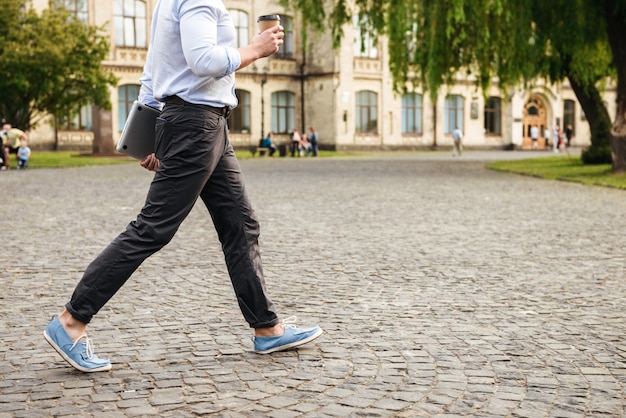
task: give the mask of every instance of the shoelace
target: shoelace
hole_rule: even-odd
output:
[[[295,316],[291,316],[281,321],[283,327],[288,328],[295,328],[297,317]]]
[[[84,339],[85,341],[85,353],[87,357],[90,361],[94,356],[92,340],[88,338],[86,334],[84,334],[76,340],[73,344],[70,349],[71,352],[79,342]]]

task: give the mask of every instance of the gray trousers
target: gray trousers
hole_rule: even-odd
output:
[[[229,141],[225,117],[197,105],[168,103],[157,120],[156,129],[156,155],[161,162],[149,189],[145,204],[137,218],[94,259],[85,271],[66,307],[76,319],[88,323],[122,286],[145,259],[169,243],[199,197],[208,209],[219,237],[236,297],[244,317],[252,328],[269,327],[279,323],[273,304],[266,291],[258,243],[260,231],[259,224],[245,191],[242,172]]]

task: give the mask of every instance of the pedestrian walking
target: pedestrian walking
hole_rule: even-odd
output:
[[[242,314],[254,332],[254,351],[265,354],[298,346],[316,338],[323,332],[319,326],[299,329],[280,321],[266,289],[258,244],[259,224],[246,193],[242,173],[229,139],[226,120],[230,111],[237,103],[234,86],[234,72],[251,64],[256,60],[276,53],[283,42],[284,32],[281,26],[270,28],[256,35],[248,46],[235,48],[236,31],[227,9],[220,0],[161,0],[156,4],[151,31],[151,41],[141,81],[139,101],[147,105],[163,109],[155,128],[155,152],[140,163],[145,168],[156,172],[143,207],[135,220],[90,263],[63,311],[51,321],[44,332],[44,337],[69,364],[84,372],[111,370],[111,361],[94,355],[92,342],[86,335],[87,324],[121,287],[146,258],[163,248],[172,238],[199,198],[203,201],[212,218],[220,240],[231,280]]]
[[[456,155],[461,156],[462,154],[462,144],[463,134],[459,127],[457,126],[453,131],[452,133],[454,149],[453,152],[453,156]]]

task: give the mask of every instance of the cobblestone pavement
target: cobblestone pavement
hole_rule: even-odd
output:
[[[249,331],[236,305],[214,229],[206,210],[198,204],[168,247],[146,261],[124,287],[96,317],[89,331],[98,354],[112,358],[113,371],[87,375],[73,370],[46,344],[41,334],[51,315],[59,312],[87,264],[132,219],[141,206],[152,175],[137,165],[0,172],[3,261],[0,265],[0,417],[81,416],[359,417],[428,417],[451,416],[504,417],[613,417],[624,416],[626,375],[625,192],[494,172],[484,169],[484,160],[531,154],[468,153],[461,159],[442,154],[408,154],[356,159],[259,158],[241,161],[249,191],[262,224],[261,245],[268,287],[282,316],[297,315],[300,325],[319,323],[326,332],[314,342],[297,350],[263,356],[253,353]]]

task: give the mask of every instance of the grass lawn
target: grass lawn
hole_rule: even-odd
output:
[[[569,181],[590,185],[612,187],[626,190],[626,175],[616,175],[612,173],[610,165],[583,165],[578,155],[570,157],[563,155],[556,156],[507,161],[499,161],[488,164],[487,168],[492,170],[532,176],[545,179]],[[29,161],[29,168],[53,168],[119,164],[139,164],[136,160],[124,156],[102,157],[68,151],[34,151]],[[368,153],[359,153],[320,151],[320,158],[357,158]],[[241,150],[236,152],[238,158],[242,159],[251,158],[251,153],[245,150]],[[12,155],[12,167],[15,167],[15,161]]]
[[[132,158],[124,156],[121,154],[110,157],[94,156],[87,153],[83,153],[75,151],[42,151],[34,150],[29,160],[28,169],[39,168],[57,168],[86,166],[120,164],[138,164],[138,162]],[[318,156],[327,158],[332,157],[344,157],[358,154],[344,152],[324,151],[320,151]],[[243,159],[252,158],[252,154],[246,150],[236,150],[237,159]],[[11,167],[15,169],[15,158],[12,154],[11,159]]]
[[[84,154],[74,151],[40,151],[34,150],[29,160],[28,169],[37,168],[56,168],[100,165],[123,164],[133,163],[135,160],[123,156],[105,157],[93,156],[88,154]],[[11,155],[11,167],[15,168],[15,157]]]
[[[626,175],[617,175],[611,172],[611,165],[607,164],[603,165],[585,165],[581,162],[580,157],[556,156],[551,157],[547,157],[517,160],[513,161],[499,161],[488,164],[487,168],[494,170],[532,176],[547,179],[568,181],[591,185],[610,187],[622,189],[626,189]]]

